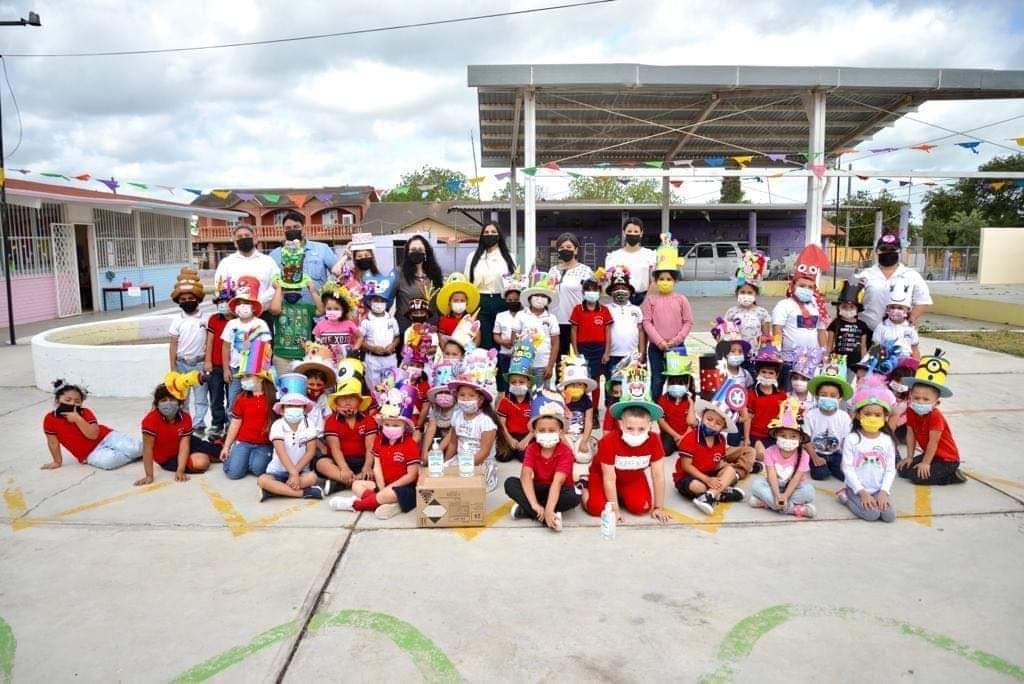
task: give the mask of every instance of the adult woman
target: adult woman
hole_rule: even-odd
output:
[[[468,281],[474,284],[481,294],[481,302],[478,317],[480,324],[480,346],[487,349],[493,348],[493,327],[495,316],[506,308],[502,296],[502,276],[514,273],[516,269],[515,262],[496,223],[490,222],[483,226],[476,251],[467,258],[464,273]]]
[[[443,283],[442,272],[429,242],[423,236],[415,235],[406,242],[406,253],[397,283],[396,314],[400,330],[400,336],[403,340],[405,331],[411,324],[409,314],[411,301],[415,299],[425,299],[427,290],[440,288]],[[436,323],[436,310],[431,302],[429,322]]]
[[[644,225],[642,219],[631,217],[625,220],[622,231],[622,247],[607,254],[605,261],[605,269],[611,269],[616,266],[624,266],[629,269],[630,277],[630,284],[634,287],[634,292],[630,297],[630,302],[638,306],[642,304],[650,284],[650,277],[657,260],[655,251],[641,246],[643,235]]]
[[[877,263],[853,276],[864,286],[863,307],[860,318],[872,331],[882,322],[891,292],[897,284],[910,292],[910,304],[912,308],[908,320],[911,325],[915,325],[932,301],[927,283],[918,272],[900,263],[901,240],[898,235],[884,233],[876,243]]]
[[[557,300],[551,311],[556,317],[560,325],[559,348],[559,355],[568,352],[571,341],[571,328],[570,319],[573,309],[583,301],[583,282],[594,277],[593,271],[586,265],[577,261],[580,243],[574,234],[567,232],[558,236],[555,244],[558,256],[558,263],[551,268],[549,273],[553,281],[557,283]]]
[[[397,278],[394,270],[382,275],[375,259],[375,246],[372,235],[368,233],[359,233],[353,235],[348,247],[348,261],[342,271],[341,283],[352,292],[360,303],[364,303],[364,298],[372,292],[381,295],[387,302],[389,309],[394,300]],[[364,311],[360,310],[359,319],[363,317]]]

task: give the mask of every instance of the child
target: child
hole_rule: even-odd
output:
[[[442,345],[453,334],[460,321],[466,316],[477,312],[480,302],[480,294],[478,288],[461,273],[455,272],[450,274],[438,292],[436,301],[440,316],[438,322],[438,329]],[[474,344],[479,344],[479,328],[473,340]]]
[[[227,385],[224,372],[225,361],[222,337],[225,328],[232,316],[228,303],[234,295],[234,289],[230,277],[219,285],[214,301],[217,310],[207,320],[207,333],[204,364],[204,369],[207,375],[207,386],[211,417],[211,425],[206,434],[208,439],[215,440],[223,437],[227,422],[226,399]]]
[[[754,461],[754,450],[746,446],[727,447],[725,433],[735,431],[736,412],[728,405],[738,403],[742,409],[743,391],[737,384],[727,380],[715,392],[710,402],[698,397],[695,402],[695,414],[699,424],[686,432],[677,444],[680,454],[673,475],[675,487],[682,496],[693,501],[696,508],[706,515],[711,515],[719,502],[730,503],[744,500],[746,493],[734,485],[750,472]]]
[[[789,381],[790,389],[789,396],[796,398],[801,404],[801,415],[815,406],[815,397],[809,390],[809,382],[822,362],[825,350],[821,347],[814,347],[808,348],[798,347],[791,351],[787,359],[791,366]]]
[[[656,401],[665,414],[658,422],[663,449],[667,456],[674,453],[682,436],[697,424],[690,397],[694,397],[693,360],[676,350],[669,350],[666,354],[666,367],[663,374],[666,379],[665,393]]]
[[[353,314],[358,308],[358,303],[348,289],[334,283],[328,283],[322,288],[321,298],[325,316],[315,324],[312,332],[314,340],[330,349],[336,361],[343,359],[360,350],[363,342],[363,334],[359,326],[352,318]]]
[[[764,459],[765,477],[756,481],[752,486],[750,504],[753,508],[765,508],[800,518],[813,518],[816,513],[813,503],[815,495],[813,486],[805,480],[809,469],[809,454],[802,446],[807,439],[800,425],[800,402],[791,396],[780,407],[780,415],[771,421],[769,428],[775,444],[766,450]]]
[[[503,393],[508,391],[508,382],[506,378],[508,373],[513,353],[513,345],[516,339],[521,336],[521,320],[522,304],[520,300],[521,292],[529,286],[529,280],[527,276],[517,271],[510,275],[502,275],[502,286],[506,309],[498,313],[495,318],[493,330],[493,338],[498,347],[498,390]]]
[[[763,253],[746,250],[740,260],[735,275],[735,292],[737,303],[726,311],[723,319],[736,325],[741,339],[747,343],[747,349],[757,350],[763,340],[771,338],[771,316],[767,309],[756,305],[756,299],[759,294],[760,282],[768,262],[767,258]]]
[[[296,373],[280,376],[282,395],[273,410],[282,417],[274,422],[270,431],[270,437],[273,447],[273,456],[264,473],[257,480],[261,502],[273,496],[314,499],[322,499],[324,494],[317,477],[311,467],[316,451],[320,429],[307,417],[314,405],[306,395],[306,376]]]
[[[594,382],[595,386],[592,392],[591,401],[596,417],[596,407],[600,405],[600,389],[596,382],[603,373],[606,359],[610,358],[611,344],[610,330],[611,314],[600,302],[600,286],[597,279],[591,278],[582,282],[583,302],[575,306],[570,315],[570,329],[571,346],[585,359],[589,376]],[[602,273],[599,269],[597,278]]]
[[[305,358],[295,367],[294,372],[304,375],[306,379],[305,391],[306,395],[314,404],[307,416],[322,432],[327,419],[331,414],[331,410],[328,406],[327,400],[337,381],[337,375],[333,365],[333,355],[329,347],[318,343],[309,342],[305,346]]]
[[[462,318],[458,323],[456,327],[444,343],[444,357],[460,361],[464,358],[466,353],[476,348],[480,335],[480,323],[473,314]]]
[[[234,317],[225,326],[221,337],[223,358],[227,359],[223,375],[224,381],[228,388],[228,412],[232,411],[235,401],[242,389],[238,372],[241,366],[243,354],[257,341],[270,341],[271,335],[267,323],[260,318],[262,306],[257,297],[260,289],[260,283],[257,278],[250,276],[241,276],[238,280],[234,296],[227,305]]]
[[[413,416],[414,422],[418,422],[430,387],[429,375],[430,363],[428,359],[435,354],[437,350],[432,339],[437,336],[432,332],[432,326],[425,323],[414,323],[406,331],[406,343],[402,348],[400,369],[405,373],[408,382],[414,391],[414,405]],[[415,430],[413,435],[418,443],[422,434]],[[410,332],[415,330],[414,334],[409,336]]]
[[[332,501],[332,507],[340,510],[373,511],[376,519],[387,520],[401,512],[408,512],[416,507],[416,485],[419,471],[420,447],[412,437],[415,390],[405,379],[402,372],[396,369],[385,378],[375,399],[380,408],[377,419],[381,427],[373,442],[374,476],[372,480],[356,481],[352,486],[354,498],[337,497],[337,503]]]
[[[203,473],[210,467],[210,456],[219,453],[217,447],[196,437],[191,430],[192,424],[190,415],[182,409],[189,390],[199,382],[199,372],[192,371],[186,374],[168,373],[164,383],[156,387],[151,410],[141,421],[144,476],[134,482],[135,486],[148,485],[154,481],[153,464],[157,464],[166,471],[174,472],[176,481],[183,482],[188,480],[188,473]]]
[[[506,380],[508,394],[501,397],[497,407],[498,422],[509,448],[507,452],[497,454],[498,461],[508,461],[514,458],[521,462],[531,438],[530,429],[531,406],[530,395],[530,387],[533,377],[532,371],[533,355],[532,342],[525,338],[519,338],[513,344],[510,365]]]
[[[854,390],[846,380],[845,355],[833,354],[826,361],[821,370],[808,384],[808,391],[816,397],[816,406],[804,414],[803,429],[809,440],[805,446],[810,458],[810,475],[813,480],[824,480],[831,476],[842,481],[842,444],[851,430],[852,423],[848,412],[840,410],[840,401],[851,399]]]
[[[630,272],[627,267],[620,265],[611,268],[605,274],[608,283],[605,293],[613,300],[606,305],[611,317],[610,336],[610,344],[604,370],[606,377],[611,374],[612,369],[635,354],[640,354],[641,362],[645,357],[647,345],[645,333],[643,329],[643,314],[641,308],[631,303],[630,299],[634,293],[634,288],[630,281]],[[618,424],[613,419],[609,419],[606,411],[606,420]]]
[[[914,376],[919,365],[919,361],[912,357],[903,357],[897,362],[897,366],[889,374],[889,388],[894,394],[897,400],[889,419],[889,426],[892,430],[897,445],[906,443],[906,431],[907,413],[909,409],[909,401],[910,387],[904,383],[906,379]]]
[[[365,353],[364,362],[367,383],[371,390],[385,378],[393,369],[397,368],[396,352],[399,342],[399,328],[397,320],[389,313],[387,299],[380,293],[372,292],[365,297],[364,303],[368,306],[368,313],[358,326],[363,337],[361,347]]]
[[[548,273],[534,271],[531,287],[524,289],[521,295],[527,298],[528,308],[520,314],[521,335],[532,340],[535,352],[533,361],[534,385],[538,388],[545,385],[553,376],[554,365],[557,354],[551,351],[559,348],[560,329],[557,318],[547,310],[557,297],[555,286]]]
[[[169,331],[170,338],[169,349],[170,364],[169,371],[185,373],[204,370],[207,353],[207,317],[198,312],[198,308],[204,297],[204,288],[197,271],[189,268],[182,268],[177,276],[170,298],[179,306],[181,312],[172,320]],[[205,421],[209,404],[207,388],[204,383],[191,388],[190,394],[194,403],[193,433],[200,438],[205,437]]]
[[[510,512],[511,519],[530,518],[535,519],[555,532],[562,531],[562,513],[576,507],[580,501],[580,495],[573,489],[573,453],[563,440],[566,425],[565,408],[560,395],[543,390],[534,397],[531,407],[530,429],[536,437],[526,449],[520,476],[506,478],[504,485],[506,495],[515,502]]]
[[[272,317],[272,332],[274,347],[274,370],[280,375],[289,373],[294,365],[303,359],[305,344],[313,340],[314,320],[324,312],[323,303],[314,280],[302,272],[305,251],[301,246],[290,246],[286,243],[282,251],[282,274],[274,276],[272,283],[274,293],[268,309]],[[308,294],[308,301],[303,297]]]
[[[496,350],[476,349],[466,355],[459,373],[447,386],[456,393],[457,405],[451,420],[451,429],[440,445],[450,462],[459,453],[470,454],[476,466],[483,466],[487,492],[496,490],[498,483],[498,477],[495,459],[497,447],[508,448],[498,431],[497,417],[492,406],[496,391]]]
[[[941,398],[952,397],[952,392],[945,383],[950,367],[941,350],[936,349],[933,356],[923,358],[914,378],[908,378],[905,382],[910,388],[910,410],[907,414],[906,433],[907,456],[898,463],[899,475],[917,485],[936,485],[959,484],[966,482],[966,478],[959,468],[960,461],[958,448],[948,423],[938,407]],[[921,450],[920,455],[914,455],[917,449]]]
[[[583,464],[591,463],[597,442],[592,436],[594,408],[590,394],[598,384],[587,375],[588,365],[583,357],[576,354],[571,346],[569,352],[561,357],[561,380],[556,387],[564,394],[568,414],[567,437],[573,450],[576,462]]]
[[[773,345],[765,344],[759,351],[754,360],[755,370],[757,375],[755,387],[747,390],[746,408],[743,423],[744,436],[743,441],[744,446],[754,446],[758,461],[762,461],[765,449],[775,443],[768,432],[768,423],[778,415],[780,405],[787,395],[779,387],[779,378],[783,362],[782,358]]]
[[[829,324],[825,348],[834,354],[845,355],[847,368],[855,368],[866,354],[872,332],[865,323],[858,318],[863,306],[861,302],[863,289],[863,285],[852,281],[844,281],[839,297],[834,303],[837,308],[838,317]]]
[[[910,304],[911,287],[901,280],[890,287],[890,300],[886,307],[884,320],[875,328],[872,339],[875,344],[895,343],[900,357],[911,356],[916,359],[920,359],[919,344],[919,337],[916,327],[909,322],[909,316],[912,308]]]
[[[456,401],[453,393],[448,384],[458,372],[459,363],[445,359],[434,365],[432,369],[431,388],[427,393],[428,409],[421,414],[419,427],[423,430],[422,445],[422,462],[427,464],[427,455],[435,440],[443,442],[451,428],[451,422]]]
[[[629,356],[611,371],[611,376],[606,384],[605,415],[602,424],[602,436],[618,431],[619,427],[618,421],[614,419],[610,410],[611,406],[621,399],[622,391],[622,369],[628,364]]]
[[[693,318],[689,302],[685,296],[674,291],[676,283],[682,278],[679,269],[680,262],[677,245],[667,233],[662,235],[662,243],[657,250],[657,263],[652,273],[657,289],[653,292],[649,291],[642,305],[644,330],[649,341],[647,355],[655,401],[660,396],[663,384],[664,354],[671,348],[685,346],[685,340],[692,327]]]
[[[272,349],[270,343],[261,338],[252,342],[241,356],[238,378],[242,392],[232,406],[230,422],[221,453],[224,471],[229,479],[241,479],[248,473],[258,476],[264,473],[271,459],[272,451],[269,433],[275,418],[273,403],[276,398],[276,388],[273,380],[272,361]]]
[[[719,361],[725,360],[724,370],[726,378],[746,388],[753,387],[753,378],[747,368],[750,353],[752,346],[748,341],[742,338],[738,324],[720,317],[716,321],[716,325],[711,331],[712,336],[717,342],[715,348],[715,354]]]
[[[332,490],[350,487],[356,480],[370,480],[373,476],[373,464],[372,447],[378,424],[364,413],[371,403],[370,397],[364,395],[361,383],[355,377],[340,381],[336,390],[327,398],[327,404],[332,413],[326,421],[323,432],[329,454],[318,459],[314,465],[315,471],[326,479],[324,495],[328,495]]]
[[[818,245],[810,244],[805,247],[798,256],[786,293],[786,298],[777,303],[772,313],[773,339],[781,339],[781,351],[785,354],[799,347],[824,347],[827,341],[825,332],[832,319],[817,285],[819,275],[830,267],[828,257]],[[780,386],[787,386],[789,368],[787,364],[779,376]]]
[[[670,518],[663,507],[665,491],[664,452],[659,439],[652,431],[652,422],[660,419],[663,414],[661,408],[650,400],[650,376],[647,368],[635,356],[623,370],[623,396],[609,411],[618,422],[621,430],[604,435],[598,444],[596,456],[590,464],[589,479],[583,482],[582,502],[585,510],[592,516],[600,516],[606,505],[610,504],[618,520],[623,521],[619,508],[620,504],[634,515],[650,514],[656,521],[665,522]],[[648,469],[651,474],[653,493],[646,476]]]
[[[870,374],[864,378],[853,397],[852,402],[855,413],[852,432],[844,442],[842,465],[845,487],[838,492],[838,499],[849,508],[859,518],[870,521],[881,519],[885,522],[895,522],[896,512],[891,500],[890,491],[896,475],[896,447],[885,421],[895,399],[885,385],[885,376]]]
[[[142,447],[140,442],[127,435],[100,424],[91,410],[82,406],[87,394],[81,387],[67,383],[61,378],[52,383],[54,390],[54,408],[44,416],[43,429],[52,461],[40,466],[44,470],[61,468],[62,462],[61,446],[72,454],[79,462],[106,470],[116,469],[140,458]]]

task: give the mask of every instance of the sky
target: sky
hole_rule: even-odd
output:
[[[465,85],[467,64],[639,62],[651,64],[805,65],[900,67],[1024,68],[1024,2],[870,2],[866,0],[722,3],[712,0],[618,0],[614,3],[474,22],[275,45],[158,55],[78,58],[7,57],[8,76],[21,109],[20,126],[6,83],[3,87],[3,125],[8,167],[191,188],[319,186],[349,184],[389,188],[406,172],[427,164],[454,168],[473,176],[471,137],[477,134],[476,92]],[[51,1],[0,2],[0,20],[40,13],[43,28],[2,28],[0,47],[2,54],[164,48],[267,39],[432,20],[561,4],[558,0],[484,0],[417,3],[382,0],[330,3],[302,0]],[[1014,117],[1020,118],[976,131],[976,135],[1016,149],[1012,138],[1024,135],[1024,101],[926,103],[914,117],[959,131]],[[948,145],[927,153],[903,151],[856,162],[855,169],[968,169],[1008,150],[984,143],[977,154]],[[948,134],[905,119],[860,145],[861,149],[913,144]],[[774,181],[772,198],[804,201],[805,181]],[[694,201],[716,198],[713,185],[688,184],[683,192]],[[565,196],[566,180],[552,179],[539,183],[549,198]],[[764,190],[745,182],[750,200],[768,201]],[[158,196],[188,200],[191,195],[156,190]],[[912,189],[916,214],[925,187]],[[877,191],[881,182],[854,183],[854,187]],[[482,186],[484,199],[500,184],[490,180]]]

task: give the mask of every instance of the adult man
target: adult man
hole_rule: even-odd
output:
[[[260,285],[258,299],[264,310],[262,317],[270,326],[273,322],[268,310],[274,296],[273,278],[281,273],[279,267],[272,258],[255,247],[254,234],[251,226],[239,225],[234,230],[234,238],[237,251],[225,257],[218,263],[215,273],[215,288],[220,289],[223,282],[229,278],[237,285],[240,277],[248,275],[257,278]]]
[[[621,248],[608,253],[605,259],[605,268],[609,270],[618,265],[628,267],[630,275],[630,284],[634,287],[634,292],[630,298],[631,303],[639,306],[643,302],[649,286],[651,272],[656,262],[656,251],[641,246],[644,227],[642,219],[631,217],[625,220],[622,231],[622,240],[623,244]]]
[[[901,240],[897,234],[882,234],[876,245],[877,263],[853,276],[864,286],[863,307],[860,318],[872,331],[881,323],[890,300],[890,293],[894,286],[898,285],[910,292],[911,311],[908,321],[914,326],[932,303],[928,286],[920,274],[915,270],[907,267],[900,262]]]
[[[305,217],[297,211],[289,211],[283,219],[282,224],[286,243],[293,242],[301,243],[304,249],[303,271],[315,284],[317,292],[323,287],[331,273],[338,274],[341,270],[341,265],[337,254],[325,243],[305,239],[303,232],[305,221]],[[280,269],[282,265],[282,247],[278,247],[270,252],[270,256]],[[302,301],[308,304],[312,302],[308,291],[302,290]]]

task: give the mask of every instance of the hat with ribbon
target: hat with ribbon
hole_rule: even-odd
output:
[[[808,382],[808,392],[815,396],[820,386],[830,384],[840,389],[842,399],[850,399],[853,394],[853,390],[847,379],[846,355],[842,354],[831,354],[824,361],[818,371]]]
[[[435,362],[432,368],[431,379],[431,386],[427,393],[427,399],[433,401],[437,394],[443,392],[453,393],[453,389],[450,389],[449,384],[456,376],[459,372],[460,362],[452,359],[442,359]]]
[[[258,298],[260,290],[260,280],[254,276],[248,275],[243,275],[238,278],[236,282],[235,293],[234,297],[229,301],[228,306],[231,312],[235,313],[238,305],[244,303],[251,304],[254,318],[260,316],[263,310],[263,307]]]
[[[768,258],[764,253],[757,251],[745,250],[739,261],[735,275],[735,287],[738,288],[747,285],[752,287],[759,292],[763,276],[768,263]]]
[[[304,374],[312,370],[320,371],[327,376],[327,387],[333,387],[337,381],[337,373],[334,366],[334,357],[329,347],[315,342],[307,342],[304,346],[305,355],[302,361],[295,366],[294,372]]]
[[[597,386],[597,382],[589,377],[586,359],[582,356],[577,354],[574,346],[570,345],[569,352],[561,356],[560,363],[560,381],[557,385],[558,390],[564,390],[569,384],[582,384],[586,386],[586,392],[592,392]]]
[[[785,362],[791,365],[791,374],[796,374],[809,379],[815,376],[818,368],[821,364],[825,355],[825,348],[814,346],[815,347],[800,346],[783,353],[783,358]]]
[[[716,354],[720,356],[727,354],[732,343],[739,343],[743,349],[744,355],[749,355],[751,348],[750,343],[743,339],[738,321],[731,321],[721,317],[716,317],[715,325],[710,331],[712,336],[718,343],[716,346]]]
[[[630,280],[631,276],[630,270],[626,265],[618,264],[605,270],[603,281],[605,284],[605,294],[611,295],[612,290],[623,287],[627,287],[631,295],[634,293],[635,289]]]
[[[190,388],[204,383],[205,379],[198,370],[194,370],[184,373],[170,371],[165,375],[163,384],[174,398],[183,401],[187,398]]]
[[[776,431],[780,429],[789,429],[797,431],[800,435],[801,442],[805,442],[809,441],[809,437],[802,429],[802,422],[801,407],[799,399],[793,397],[789,397],[780,403],[778,416],[769,421],[767,427],[769,434],[774,437]]]
[[[522,336],[516,338],[512,346],[508,373],[507,371],[505,378],[507,382],[512,375],[522,376],[527,378],[532,383],[534,377],[533,370],[533,363],[535,355],[535,347],[531,338]]]
[[[744,386],[730,378],[725,378],[715,391],[710,400],[699,397],[695,400],[694,407],[695,415],[699,418],[703,416],[704,412],[710,410],[720,415],[726,423],[727,432],[735,432],[737,428],[736,421],[736,416],[746,405],[747,394]]]
[[[769,343],[762,345],[755,356],[753,361],[756,368],[766,365],[778,366],[782,366],[785,361],[778,350],[774,345]]]
[[[478,288],[467,279],[465,275],[459,272],[454,272],[449,275],[437,294],[436,305],[439,312],[443,315],[449,315],[451,312],[450,301],[453,294],[460,293],[464,294],[467,300],[466,313],[473,313],[478,309],[480,302],[480,293]]]
[[[553,418],[559,421],[565,430],[569,424],[566,414],[566,406],[562,395],[549,389],[541,389],[531,399],[529,427],[533,430],[535,422],[542,418]]]
[[[278,401],[274,404],[273,409],[276,413],[281,414],[285,406],[302,406],[307,412],[315,405],[306,395],[307,376],[297,372],[284,374],[279,377],[277,383],[279,395]]]
[[[492,403],[497,395],[496,377],[497,369],[497,349],[486,350],[478,347],[467,352],[463,358],[457,375],[447,384],[454,394],[461,387],[471,387],[484,395]]]
[[[348,315],[351,316],[359,309],[359,301],[350,289],[340,283],[333,281],[328,281],[321,289],[321,296],[334,298],[345,303]]]
[[[204,297],[204,287],[200,279],[197,271],[191,268],[185,267],[180,270],[176,278],[170,297],[170,299],[177,303],[182,294],[190,294],[194,295],[197,301],[202,301]]]
[[[411,350],[412,356],[409,358],[421,368],[435,355],[437,348],[437,334],[433,325],[425,323],[412,323],[406,330],[404,335],[403,360],[408,361],[405,354],[406,350]]]
[[[622,371],[622,394],[619,400],[610,406],[613,418],[619,419],[624,411],[629,408],[639,408],[647,412],[654,421],[662,418],[664,414],[662,408],[652,401],[650,390],[651,377],[647,366],[640,363],[639,356],[634,354],[627,365]]]
[[[950,397],[953,393],[946,383],[950,368],[950,364],[941,349],[935,349],[934,355],[922,357],[914,376],[903,381],[909,387],[916,385],[925,385],[936,389],[942,397]]]
[[[275,377],[275,373],[272,362],[272,345],[267,339],[258,338],[250,341],[247,347],[242,352],[240,358],[240,365],[235,377],[254,376],[273,381]]]
[[[408,431],[416,427],[413,418],[417,394],[413,383],[409,381],[402,369],[392,368],[377,386],[374,394],[374,398],[380,408],[376,417],[379,423],[386,419],[399,419],[405,422]]]

